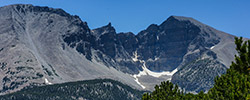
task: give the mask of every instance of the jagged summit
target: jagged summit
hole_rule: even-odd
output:
[[[18,11],[20,11],[24,13],[28,11],[31,12],[47,12],[54,13],[58,14],[62,16],[74,17],[75,16],[71,16],[71,15],[60,8],[56,8],[56,9],[45,6],[41,7],[42,6],[35,6],[31,4],[13,4],[15,5],[5,6],[0,8],[6,8],[4,7],[16,9]]]
[[[110,21],[107,26],[112,27],[112,25]]]
[[[171,15],[173,16],[171,16],[167,19],[172,19],[181,20],[179,21],[184,20],[196,20],[191,17],[179,16]]]
[[[7,7],[11,7],[22,6],[23,8],[28,7],[36,7],[34,5],[30,4],[11,4],[13,5],[8,5],[0,7],[1,8]],[[40,7],[42,6],[37,6]]]
[[[155,24],[152,24],[145,30],[153,32],[157,32],[159,30],[159,26]]]
[[[161,29],[171,28],[173,26],[182,27],[186,27],[186,25],[194,25],[200,28],[204,26],[205,25],[196,20],[190,17],[176,16],[170,16],[169,18],[159,25]]]
[[[99,29],[103,28],[104,29],[112,31],[116,32],[115,31],[115,29],[112,25],[110,21],[108,24],[100,28],[97,29]],[[94,30],[95,30],[95,29],[94,28]]]
[[[183,21],[187,22],[191,22],[191,23],[200,27],[202,27],[206,26],[206,25],[196,20],[191,17],[179,16],[175,16],[173,15],[169,17],[166,21],[171,20]],[[163,21],[163,23],[164,23],[164,22]]]
[[[93,29],[92,32],[95,36],[100,37],[102,35],[111,33],[112,34],[116,34],[116,31],[114,27],[112,25],[110,21],[108,24],[99,28]]]

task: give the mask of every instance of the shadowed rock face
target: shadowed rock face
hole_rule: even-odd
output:
[[[81,80],[100,78],[109,78],[118,80],[135,88],[141,88],[138,82],[146,87],[146,89],[152,89],[154,85],[158,82],[172,79],[172,82],[176,83],[190,91],[194,91],[207,90],[212,86],[214,77],[223,73],[230,64],[233,59],[235,53],[233,36],[217,30],[188,17],[174,16],[170,17],[160,25],[153,24],[136,35],[130,32],[126,33],[116,33],[115,29],[111,24],[92,30],[88,27],[87,23],[82,21],[78,16],[73,16],[60,9],[56,9],[45,7],[41,7],[29,5],[11,5],[0,8],[0,68],[1,66],[0,75],[0,86],[1,93],[6,93],[18,90],[24,87],[32,85],[41,85],[46,84],[45,79],[51,83],[58,83]],[[132,76],[143,70],[143,66],[154,72],[168,71],[172,71],[177,68],[179,70],[172,76],[153,77],[148,74],[138,78],[138,81]],[[203,70],[217,71],[211,75]],[[190,72],[198,72],[194,77]],[[212,69],[206,65],[216,66]],[[207,76],[206,79],[202,79],[203,76]],[[150,79],[158,81],[150,81],[146,79]],[[203,61],[208,58],[209,62]],[[197,80],[201,80],[196,84]]]
[[[151,25],[145,30],[139,33],[137,37],[142,48],[139,48],[139,54],[141,55],[142,59],[146,60],[151,58],[154,59],[157,57],[162,60],[160,61],[156,61],[157,64],[151,63],[150,61],[149,65],[149,69],[156,71],[167,70],[174,70],[182,61],[183,56],[187,53],[187,50],[189,45],[199,34],[200,30],[198,27],[187,21],[180,21],[176,19],[173,16],[169,18],[159,26],[155,25]]]
[[[128,53],[128,54],[132,56],[134,52],[138,47],[138,40],[134,34],[130,32],[126,33],[119,33],[118,36],[118,41],[119,39],[121,43],[124,48]]]

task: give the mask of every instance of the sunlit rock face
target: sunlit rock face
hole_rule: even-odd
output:
[[[0,8],[0,71],[0,89],[2,94],[16,91],[28,86],[37,85],[47,85],[72,81],[93,79],[100,78],[108,78],[120,81],[137,89],[153,90],[154,85],[158,84],[162,81],[170,80],[184,88],[188,91],[206,91],[212,86],[214,77],[222,74],[228,68],[236,53],[234,43],[234,36],[228,34],[217,30],[188,17],[174,16],[170,17],[160,25],[153,24],[136,35],[130,32],[126,33],[117,33],[111,23],[102,27],[95,29],[90,29],[85,21],[84,23],[78,16],[71,15],[60,9],[55,9],[47,7],[42,7],[30,5],[24,5],[23,4],[6,6]]]

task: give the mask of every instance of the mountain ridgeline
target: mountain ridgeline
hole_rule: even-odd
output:
[[[198,92],[202,90],[206,91],[213,86],[215,77],[225,73],[232,61],[236,52],[234,42],[234,36],[217,30],[189,17],[175,16],[171,16],[160,25],[153,24],[136,35],[130,32],[126,33],[117,33],[111,23],[105,26],[95,29],[90,29],[85,21],[84,23],[77,15],[71,15],[60,9],[56,9],[23,4],[5,6],[0,8],[0,67],[0,88],[1,94],[4,94],[16,91],[28,86],[35,86],[76,81],[100,78],[107,78],[119,81],[136,89],[152,90],[154,86],[162,81],[170,80],[186,90],[187,91]]]

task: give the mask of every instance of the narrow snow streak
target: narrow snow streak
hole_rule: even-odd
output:
[[[131,59],[135,62],[139,61],[138,60],[137,50],[134,54],[135,57],[134,57]]]
[[[136,77],[135,76],[135,80],[137,83],[138,84],[144,89],[147,88],[145,86],[140,83],[138,78]]]
[[[212,49],[216,46],[213,46],[209,49]]]

